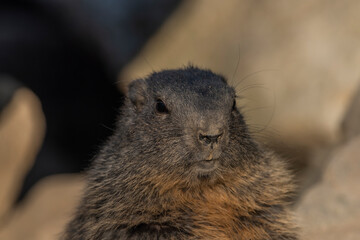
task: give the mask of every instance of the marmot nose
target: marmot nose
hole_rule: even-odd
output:
[[[199,142],[205,145],[206,146],[211,144],[212,147],[213,144],[217,144],[218,142],[221,138],[223,134],[224,133],[222,133],[215,135],[208,135],[200,133],[199,132],[198,138]]]

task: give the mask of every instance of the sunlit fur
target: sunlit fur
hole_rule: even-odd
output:
[[[293,190],[290,176],[282,160],[262,147],[252,139],[240,112],[233,107],[235,92],[222,77],[211,72],[193,67],[188,67],[184,69],[164,71],[152,74],[147,79],[134,81],[130,86],[128,96],[122,109],[116,132],[106,143],[96,158],[88,174],[88,184],[81,202],[73,219],[68,225],[62,238],[75,240],[80,239],[240,239],[246,240],[283,239],[297,239],[296,230],[288,210],[289,193]],[[203,171],[197,164],[209,154],[209,150],[202,147],[197,138],[199,129],[205,129],[209,132],[215,132],[219,129],[224,133],[217,150],[218,167],[211,171]],[[162,100],[168,109],[167,113],[156,112],[156,102],[158,98]]]

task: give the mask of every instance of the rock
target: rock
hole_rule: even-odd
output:
[[[348,140],[358,135],[360,135],[360,85],[356,94],[354,97],[345,115],[344,119],[342,123],[342,127],[344,138],[344,140]]]
[[[17,90],[10,103],[1,113],[0,118],[0,203],[0,226],[13,204],[17,196],[26,173],[31,167],[44,136],[45,126],[45,121],[41,109],[41,104],[35,95],[27,89],[22,88]]]
[[[23,240],[23,239],[32,240],[47,240],[58,239],[66,224],[70,219],[71,214],[73,213],[80,199],[84,185],[83,177],[79,174],[66,174],[62,175],[56,175],[42,179],[30,192],[28,196],[20,206],[14,210],[14,211],[7,221],[6,225],[0,229],[0,239]]]
[[[338,239],[351,240],[360,239],[360,189],[359,185],[360,179],[360,137],[357,137],[332,151],[329,155],[330,159],[319,183],[312,187],[303,197],[298,206],[297,211],[305,239]]]

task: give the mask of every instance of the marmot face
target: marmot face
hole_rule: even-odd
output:
[[[195,68],[188,68],[183,70],[167,71],[153,74],[145,80],[138,80],[132,83],[129,88],[129,96],[132,111],[129,118],[133,120],[129,128],[131,133],[127,141],[133,142],[137,141],[140,146],[145,147],[144,152],[148,153],[147,162],[151,168],[156,168],[164,174],[166,173],[180,175],[192,183],[203,181],[213,182],[227,174],[231,174],[232,169],[242,164],[240,157],[244,153],[238,153],[245,149],[249,150],[249,144],[246,126],[241,115],[236,108],[236,97],[234,89],[227,84],[224,78],[209,71],[200,70]]]

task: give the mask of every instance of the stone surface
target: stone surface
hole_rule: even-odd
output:
[[[10,208],[14,202],[26,173],[32,165],[37,152],[43,139],[44,133],[44,118],[41,111],[41,106],[39,101],[35,95],[29,90],[23,88],[16,91],[10,104],[1,112],[0,119],[0,204],[0,226],[5,215],[9,213]]]
[[[43,179],[30,191],[29,195],[22,204],[22,205],[15,209],[11,215],[7,220],[6,224],[0,229],[0,239],[17,240],[47,240],[58,239],[66,224],[69,220],[71,215],[74,211],[80,199],[84,185],[83,177],[78,174],[69,174],[65,175],[56,175]]]
[[[304,239],[338,239],[351,240],[360,239],[360,188],[359,184],[360,180],[360,135],[352,140],[335,149],[329,155],[329,159],[328,166],[324,169],[321,181],[309,190],[303,197],[297,208],[297,212],[303,232]]]
[[[360,86],[359,84],[358,90],[351,103],[346,113],[342,124],[344,140],[348,140],[354,137],[355,136],[360,135]]]

